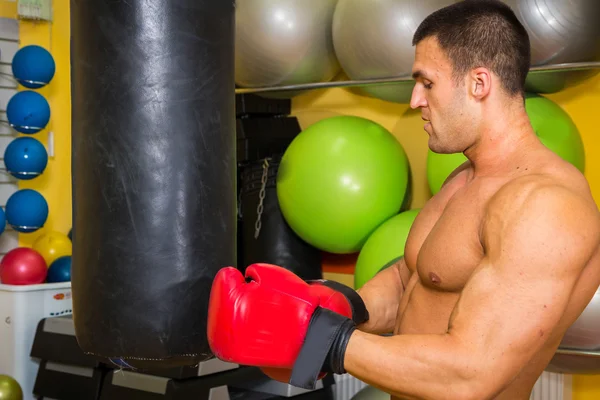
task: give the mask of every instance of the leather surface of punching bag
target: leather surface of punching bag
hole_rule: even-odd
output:
[[[212,281],[219,268],[236,264],[236,193],[234,59],[234,2],[219,0],[71,0],[73,235],[73,315],[78,343],[84,352],[124,367],[149,368],[193,365],[212,357],[206,336],[207,310]]]
[[[242,271],[250,264],[260,262],[275,264],[283,267],[293,272],[304,279],[322,279],[322,255],[320,250],[310,245],[297,236],[286,222],[280,210],[276,190],[276,178],[281,156],[279,155],[249,163],[242,167],[240,185],[241,236],[242,246],[240,266]]]

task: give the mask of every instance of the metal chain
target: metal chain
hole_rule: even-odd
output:
[[[255,225],[255,233],[254,238],[257,239],[259,235],[261,227],[261,218],[263,211],[263,204],[266,193],[266,186],[268,174],[269,164],[269,159],[265,158],[263,164],[263,174],[261,180],[261,188],[259,194],[259,203],[257,209],[257,219]]]
[[[243,218],[242,209],[242,197],[243,189],[241,190],[239,190],[238,199],[237,198],[238,204],[237,210],[238,212],[238,218],[242,219]]]

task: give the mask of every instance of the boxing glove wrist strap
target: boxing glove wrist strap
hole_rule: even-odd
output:
[[[341,283],[334,281],[322,279],[317,280],[310,280],[306,283],[313,284],[319,284],[330,288],[344,295],[352,308],[353,320],[357,325],[365,322],[369,320],[369,313],[363,300],[355,290]]]
[[[329,372],[340,374],[345,373],[344,364],[345,351],[349,340],[356,327],[353,321],[337,313],[325,308],[318,307],[313,314],[303,345],[292,369],[290,384],[297,387],[311,390],[315,389],[318,377],[321,372]]]

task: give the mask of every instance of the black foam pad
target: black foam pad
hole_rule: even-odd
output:
[[[237,159],[238,163],[252,162],[263,159],[275,154],[283,154],[295,137],[302,131],[298,121],[295,117],[256,117],[254,118],[238,118],[236,127],[237,147]]]
[[[289,115],[291,112],[291,99],[274,99],[258,96],[254,94],[236,94],[236,117],[261,116],[278,116]]]

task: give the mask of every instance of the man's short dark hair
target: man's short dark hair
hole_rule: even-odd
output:
[[[499,77],[504,88],[512,95],[524,94],[525,81],[530,67],[530,43],[528,33],[509,6],[497,0],[464,0],[435,11],[422,22],[414,34],[413,46],[429,37],[435,37],[453,64],[454,76],[457,81],[462,80],[467,72],[473,68],[482,67],[488,68]]]

